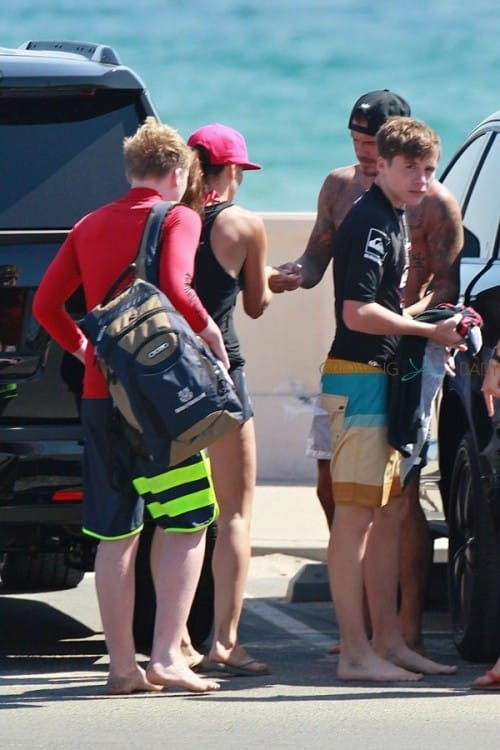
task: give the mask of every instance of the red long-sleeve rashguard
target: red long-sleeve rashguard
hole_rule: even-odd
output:
[[[65,309],[65,303],[79,286],[83,286],[87,310],[100,303],[113,283],[136,255],[149,209],[162,198],[156,191],[146,188],[132,188],[124,197],[89,214],[76,223],[43,277],[33,302],[33,314],[56,342],[69,352],[76,352],[85,339],[84,334]],[[208,324],[208,314],[191,286],[195,256],[200,238],[201,218],[188,207],[177,203],[168,213],[165,223],[160,258],[160,286],[177,310],[181,312],[197,334]],[[83,396],[87,398],[105,398],[109,394],[105,380],[95,360],[93,348],[89,343],[86,354]]]

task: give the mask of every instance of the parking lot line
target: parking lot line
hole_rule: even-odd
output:
[[[292,636],[306,642],[310,645],[323,651],[328,651],[332,643],[332,636],[327,637],[320,632],[306,625],[302,622],[285,613],[278,608],[247,595],[245,599],[245,610],[262,619]]]

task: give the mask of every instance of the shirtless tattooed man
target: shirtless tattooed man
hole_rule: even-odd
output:
[[[396,94],[384,89],[362,95],[353,107],[348,123],[357,163],[339,167],[328,174],[319,193],[316,220],[304,253],[295,262],[281,265],[283,279],[276,275],[269,280],[273,292],[281,292],[290,288],[290,276],[296,274],[298,287],[312,288],[321,280],[332,258],[332,243],[337,230],[350,208],[374,182],[377,166],[376,133],[389,116],[409,116],[410,108],[406,101]],[[454,197],[446,187],[434,179],[420,205],[406,207],[411,239],[410,265],[404,298],[406,311],[413,316],[442,302],[456,302],[459,286],[459,263],[463,240],[463,232],[460,209]],[[423,652],[421,625],[426,583],[432,561],[433,543],[419,499],[419,475],[415,474],[409,488],[409,512],[403,524],[399,574],[401,598],[399,621],[404,639],[411,648]],[[316,401],[306,453],[317,460],[317,494],[330,527],[333,520],[335,505],[331,486],[330,465],[331,456],[329,418]]]

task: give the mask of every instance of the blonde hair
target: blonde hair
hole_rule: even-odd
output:
[[[201,216],[204,214],[204,196],[205,192],[204,187],[203,173],[197,151],[192,149],[192,158],[189,170],[186,190],[180,202],[191,208]]]
[[[414,118],[397,116],[389,118],[381,127],[377,133],[376,138],[377,148],[379,156],[390,162],[395,156],[400,155],[415,159],[435,158],[439,160],[440,152],[440,138],[427,124]]]
[[[149,176],[163,177],[174,168],[189,169],[192,158],[192,152],[184,140],[175,129],[168,125],[159,122],[149,115],[133,136],[126,137],[123,142],[123,152],[127,173],[131,178],[142,179]]]

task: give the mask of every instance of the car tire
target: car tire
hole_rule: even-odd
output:
[[[84,577],[84,572],[75,568],[68,566],[65,554],[61,552],[48,552],[28,554],[23,552],[12,552],[4,553],[0,574],[4,585],[10,590],[22,590],[39,591],[55,589],[67,589],[76,587]]]
[[[134,637],[137,650],[145,654],[150,654],[153,638],[154,622],[156,609],[154,588],[150,568],[150,549],[154,528],[153,524],[146,524],[141,535],[136,561],[136,590],[133,625]],[[214,592],[211,565],[216,536],[216,524],[212,524],[207,530],[205,554],[200,578],[193,602],[188,620],[188,630],[194,647],[200,649],[210,634],[213,626],[214,608],[213,596]]]
[[[471,434],[466,432],[458,446],[451,476],[448,516],[449,538],[448,565],[448,589],[454,641],[457,650],[464,659],[475,662],[495,662],[500,653],[500,630],[498,626],[500,611],[500,537],[482,488],[480,467]]]

